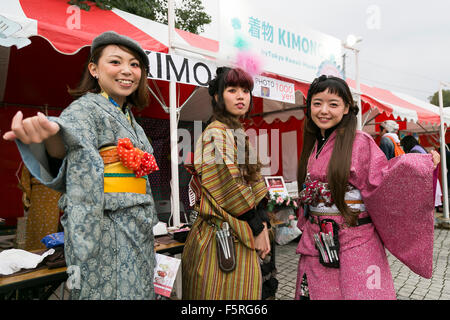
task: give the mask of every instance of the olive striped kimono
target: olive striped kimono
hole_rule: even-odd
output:
[[[198,178],[192,181],[198,181],[198,185],[191,185],[192,189],[197,191],[197,201],[194,208],[199,214],[192,228],[186,241],[182,257],[183,291],[183,299],[200,299],[204,300],[233,299],[248,300],[261,298],[262,279],[259,259],[255,249],[254,238],[250,227],[246,221],[239,220],[237,217],[253,208],[263,199],[267,192],[264,181],[261,179],[251,185],[246,184],[237,164],[237,149],[232,132],[221,122],[215,121],[208,126],[197,143],[194,158],[194,171]],[[235,237],[236,259],[236,267],[232,272],[226,273],[222,272],[218,265],[215,232],[215,226],[219,226],[225,221],[229,223]]]

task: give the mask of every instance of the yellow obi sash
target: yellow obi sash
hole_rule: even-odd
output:
[[[146,194],[146,184],[147,176],[137,178],[133,171],[123,166],[121,162],[118,160],[117,147],[111,145],[111,147],[100,148],[100,154],[104,161],[104,193],[119,192],[124,192],[133,193]]]

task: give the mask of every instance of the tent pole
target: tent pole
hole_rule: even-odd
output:
[[[416,124],[422,128],[424,130],[425,134],[429,134],[431,132],[429,131],[425,128],[418,122]]]
[[[362,130],[363,130],[362,117],[362,113],[361,92],[360,84],[359,63],[359,50],[357,49],[353,49],[355,54],[355,65],[357,94],[358,96],[357,100],[357,104],[359,109],[357,117],[357,129]]]
[[[447,222],[449,218],[448,190],[447,171],[446,159],[445,142],[444,120],[443,99],[442,87],[446,84],[441,81],[439,88],[439,96],[440,118],[440,143],[441,163],[441,167],[443,186],[443,197],[444,218]]]
[[[170,80],[169,91],[170,99],[169,103],[170,115],[170,141],[171,157],[170,155],[171,163],[171,212],[173,219],[173,226],[178,227],[180,224],[179,189],[178,162],[178,148],[177,144],[178,140],[177,129],[177,118],[176,83],[174,80]],[[172,53],[174,49],[173,47],[175,31],[175,5],[173,0],[168,0],[168,15],[169,37],[169,51]]]
[[[179,110],[181,111],[182,109],[190,100],[198,90],[201,87],[197,86],[185,101],[180,107]]]
[[[168,112],[168,109],[164,102],[163,102],[159,99],[151,88],[147,85],[147,88],[149,91],[161,106],[164,110],[166,112]]]
[[[365,125],[367,125],[380,114],[378,110],[376,108],[374,109],[370,109],[370,111],[368,111],[364,120],[362,123],[362,127],[363,129]],[[372,113],[375,109],[378,113],[376,115],[369,119],[370,116],[372,116]]]

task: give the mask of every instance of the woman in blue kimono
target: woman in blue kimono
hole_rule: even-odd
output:
[[[63,193],[58,206],[65,212],[61,220],[65,235],[65,253],[72,299],[154,299],[153,275],[155,264],[153,229],[157,219],[149,182],[146,175],[151,172],[145,159],[152,158],[152,148],[143,130],[130,112],[130,106],[142,108],[148,105],[148,96],[146,76],[149,68],[148,58],[137,41],[110,31],[97,36],[92,42],[90,58],[78,88],[69,91],[76,99],[57,117],[46,117],[42,114],[24,119],[20,111],[13,117],[11,130],[4,135],[4,139],[16,141],[23,160],[32,175],[48,186]],[[126,160],[130,155],[139,166],[132,168]]]

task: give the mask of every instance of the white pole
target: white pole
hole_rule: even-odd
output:
[[[356,74],[355,78],[356,82],[357,96],[358,96],[357,101],[358,107],[359,109],[357,117],[357,129],[359,130],[363,130],[362,119],[361,95],[360,83],[359,64],[359,50],[354,48],[351,50],[354,50],[355,54],[355,70]]]
[[[445,140],[444,120],[443,97],[442,88],[444,84],[441,81],[439,89],[439,96],[440,118],[440,140],[441,162],[441,166],[442,176],[441,178],[443,182],[443,197],[444,219],[449,219],[449,215],[448,192],[447,169],[446,161]]]
[[[357,117],[357,130],[363,130],[362,112],[361,93],[360,83],[359,60],[359,49],[355,48],[354,45],[362,41],[361,37],[357,38],[351,35],[350,34],[347,38],[346,42],[343,42],[342,45],[345,48],[353,51],[355,55],[355,74],[357,101],[357,105],[359,110]],[[345,57],[344,60],[345,63]]]
[[[177,105],[176,92],[176,83],[172,78],[169,87],[169,103],[170,125],[171,172],[171,212],[173,219],[173,226],[180,226],[179,190],[178,161],[178,148],[177,144],[178,140],[177,131],[177,116],[176,109]],[[169,53],[173,53],[173,47],[175,31],[175,8],[173,0],[169,0],[168,5],[169,49]]]

